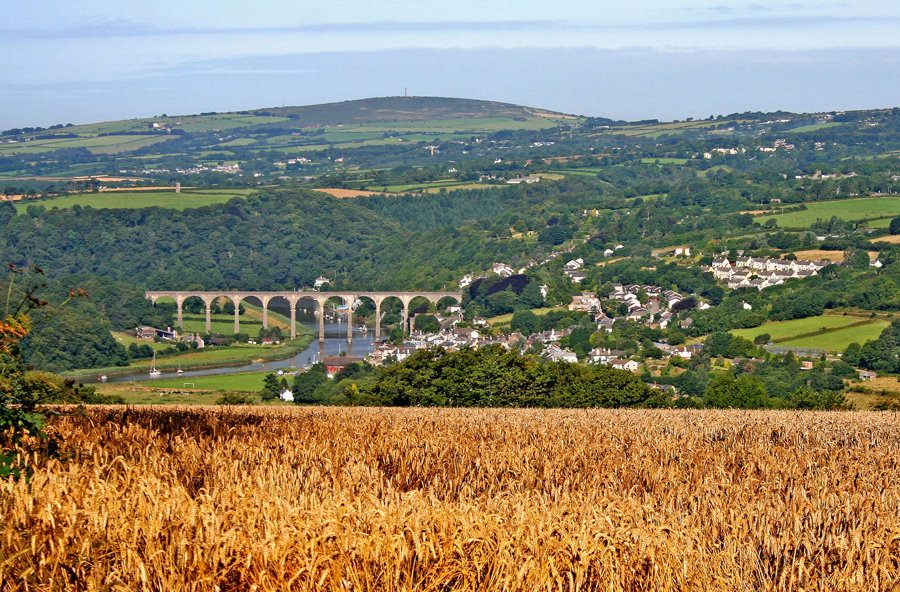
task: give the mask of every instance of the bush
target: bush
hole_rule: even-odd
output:
[[[252,395],[234,392],[224,393],[216,402],[216,405],[224,405],[228,406],[235,405],[253,405],[256,403],[255,399]]]

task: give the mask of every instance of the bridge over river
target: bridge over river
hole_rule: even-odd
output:
[[[305,291],[148,291],[144,294],[154,305],[159,298],[168,297],[175,301],[177,308],[177,327],[183,330],[183,302],[191,297],[199,297],[206,304],[206,332],[211,333],[211,305],[219,297],[229,298],[234,304],[234,333],[240,333],[239,307],[242,300],[252,297],[260,301],[262,305],[263,317],[262,322],[264,327],[268,328],[268,304],[276,299],[282,299],[290,305],[290,329],[291,339],[296,338],[296,306],[302,300],[316,301],[318,308],[319,342],[325,342],[325,304],[328,299],[338,298],[350,309],[357,298],[369,298],[375,305],[375,342],[380,342],[381,305],[387,298],[397,298],[402,304],[402,326],[406,329],[409,315],[409,305],[415,298],[422,297],[435,304],[445,298],[450,298],[459,303],[462,299],[462,292],[370,292],[352,291],[330,292]],[[348,321],[347,341],[352,343],[352,323]]]

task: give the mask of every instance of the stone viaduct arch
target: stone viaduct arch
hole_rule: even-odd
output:
[[[177,327],[183,330],[183,303],[189,297],[198,297],[204,302],[206,309],[206,331],[211,333],[211,305],[216,298],[223,297],[230,299],[235,305],[234,322],[234,333],[240,333],[239,307],[244,298],[253,297],[262,302],[263,326],[268,328],[268,304],[275,298],[282,298],[289,303],[291,312],[290,325],[291,340],[296,338],[296,305],[302,299],[314,300],[318,305],[319,341],[323,343],[325,339],[324,320],[324,307],[327,300],[333,297],[340,297],[350,308],[357,298],[366,297],[374,302],[376,307],[375,342],[381,342],[380,328],[381,306],[386,298],[397,297],[403,305],[402,322],[403,329],[408,329],[409,309],[410,302],[417,297],[423,297],[437,305],[441,299],[450,298],[462,303],[462,292],[375,292],[353,291],[325,292],[301,291],[148,291],[144,294],[154,305],[159,298],[166,297],[171,298],[175,301],[177,309]],[[347,341],[352,343],[352,323],[348,323]]]

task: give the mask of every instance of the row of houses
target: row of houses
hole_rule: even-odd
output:
[[[724,281],[730,289],[751,287],[760,290],[771,286],[783,284],[787,279],[801,279],[815,275],[831,262],[826,261],[796,260],[744,257],[738,257],[733,265],[726,257],[717,257],[713,261],[711,266],[702,266],[701,270],[711,273],[717,280]]]

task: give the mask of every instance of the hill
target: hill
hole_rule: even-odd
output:
[[[433,97],[410,97],[398,96],[363,99],[309,106],[273,108],[262,110],[274,116],[297,119],[303,126],[395,122],[413,122],[459,120],[482,118],[504,118],[516,121],[526,121],[537,116],[566,116],[562,114],[505,103],[468,99]]]

